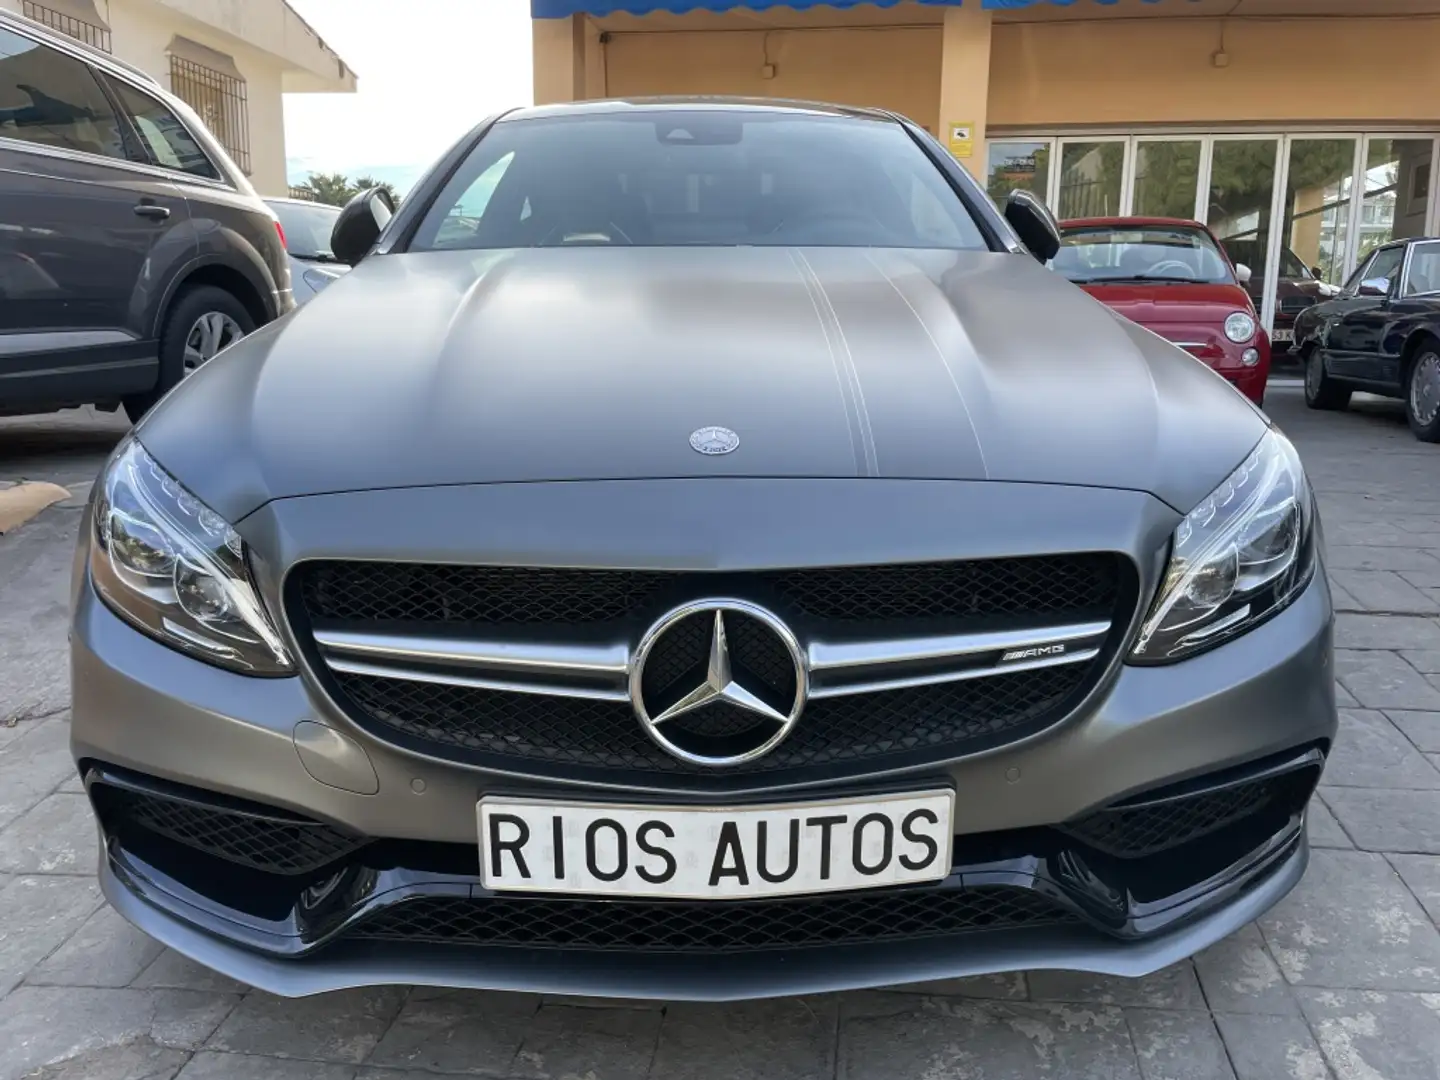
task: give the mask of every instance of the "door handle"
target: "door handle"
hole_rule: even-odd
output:
[[[159,221],[167,220],[171,213],[169,208],[149,202],[143,202],[133,207],[134,213],[139,216]]]

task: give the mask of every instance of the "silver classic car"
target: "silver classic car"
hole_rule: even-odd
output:
[[[337,220],[331,250],[355,270],[205,365],[142,422],[108,463],[83,523],[73,593],[73,750],[100,825],[102,884],[112,905],[147,933],[216,970],[283,995],[390,982],[675,999],[765,997],[1042,966],[1138,975],[1176,961],[1240,928],[1293,888],[1308,861],[1304,816],[1336,731],[1328,593],[1312,492],[1292,444],[1214,371],[1044,269],[1059,240],[1048,211],[1021,193],[1001,213],[935,140],[900,116],[766,101],[666,100],[526,108],[489,119],[452,148],[395,212],[380,192],[358,195]]]

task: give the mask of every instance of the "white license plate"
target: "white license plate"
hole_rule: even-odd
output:
[[[800,803],[722,808],[556,801],[488,796],[477,807],[482,883],[489,890],[664,898],[735,899],[827,892],[940,880],[950,874],[954,791],[945,790]]]
[[[1293,330],[1287,329],[1277,329],[1272,332],[1271,337],[1272,342],[1281,343],[1288,343],[1293,341]]]

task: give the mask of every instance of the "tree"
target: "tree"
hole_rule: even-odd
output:
[[[348,178],[338,173],[316,173],[312,172],[303,184],[297,185],[299,189],[308,193],[308,197],[316,202],[336,206],[343,206],[358,190],[352,186]]]
[[[361,191],[376,188],[384,190],[391,200],[393,205],[399,205],[401,197],[391,182],[379,181],[368,175],[357,177],[355,184],[355,191]]]

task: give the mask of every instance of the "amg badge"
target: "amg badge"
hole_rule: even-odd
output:
[[[1066,652],[1066,644],[1054,644],[1054,645],[1034,647],[1009,651],[1003,654],[1001,663],[1061,655]]]

